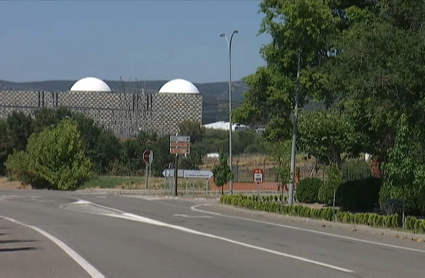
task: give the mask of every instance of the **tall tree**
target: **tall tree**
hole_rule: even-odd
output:
[[[330,1],[300,0],[286,0],[282,1],[274,0],[264,0],[260,5],[260,11],[265,14],[260,32],[271,34],[272,42],[264,46],[260,52],[268,66],[258,68],[257,73],[244,78],[249,87],[249,91],[245,92],[243,105],[234,112],[235,120],[241,123],[256,124],[267,124],[265,136],[272,140],[279,140],[289,136],[292,125],[290,118],[294,105],[296,81],[298,66],[301,71],[301,88],[300,103],[301,107],[306,101],[308,96],[316,96],[320,93],[306,90],[312,79],[317,79],[314,69],[329,59],[329,52],[333,49],[328,40],[337,30],[338,17],[334,13]]]
[[[356,6],[349,7],[345,10],[348,28],[333,40],[336,50],[336,54],[323,68],[323,74],[328,77],[325,83],[328,92],[333,92],[333,99],[341,111],[350,116],[350,120],[354,125],[355,130],[364,134],[366,138],[363,151],[373,154],[378,161],[383,161],[387,159],[388,150],[394,145],[397,123],[401,115],[405,114],[409,123],[423,127],[425,123],[425,96],[422,91],[425,86],[424,74],[425,70],[425,47],[423,30],[415,27],[420,23],[424,23],[425,6],[423,1],[413,1],[385,0],[376,2],[373,6],[364,9]]]
[[[19,111],[13,111],[7,118],[6,122],[7,126],[8,133],[13,144],[12,148],[19,151],[24,150],[27,144],[29,136],[33,133],[33,121],[31,115],[29,115]]]
[[[380,202],[383,204],[390,199],[398,199],[403,201],[403,221],[406,208],[410,212],[417,212],[425,208],[425,186],[423,185],[424,169],[418,149],[418,145],[416,139],[418,139],[418,133],[409,123],[406,115],[402,114],[398,122],[396,138],[394,146],[389,150],[388,161],[383,165],[385,175],[384,178],[384,183],[380,193]]]

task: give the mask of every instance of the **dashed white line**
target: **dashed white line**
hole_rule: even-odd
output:
[[[213,212],[201,210],[196,207],[203,206],[210,206],[209,204],[205,205],[204,203],[199,205],[195,205],[191,207],[191,210],[198,212],[214,215],[222,217],[234,219],[251,222],[256,223],[269,225],[279,227],[296,230],[301,231],[318,234],[327,236],[332,237],[354,241],[370,244],[382,246],[409,251],[421,253],[425,253],[425,250],[423,250],[412,248],[394,245],[377,242],[366,240],[345,236],[324,232],[292,226],[263,221],[246,218],[234,216]]]
[[[23,223],[11,218],[0,216],[0,218],[4,219],[23,226],[33,229],[53,242],[67,254],[87,272],[91,277],[96,278],[102,278],[106,277],[102,274],[93,266],[67,245],[55,237],[40,228]]]

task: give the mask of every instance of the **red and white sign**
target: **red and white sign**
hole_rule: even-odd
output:
[[[253,174],[253,176],[254,182],[258,183],[262,183],[263,181],[263,169],[262,169],[256,168],[258,169],[254,169]]]
[[[170,148],[170,154],[190,154],[190,149],[186,148]]]
[[[144,151],[143,156],[143,160],[147,163],[152,163],[153,159],[153,151],[149,150],[145,150],[147,151]]]

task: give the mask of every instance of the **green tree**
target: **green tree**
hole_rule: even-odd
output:
[[[230,168],[228,164],[228,157],[225,153],[221,153],[219,159],[219,164],[214,165],[212,171],[214,175],[214,181],[216,185],[217,186],[222,188],[222,196],[224,193],[224,185],[228,183],[229,181],[233,179],[234,175]]]
[[[191,143],[194,143],[201,142],[203,138],[205,133],[205,129],[201,124],[200,122],[192,121],[184,121],[178,125],[179,129],[179,134],[187,136],[190,136]]]
[[[397,122],[402,114],[405,113],[409,123],[424,127],[425,107],[425,98],[423,91],[425,84],[423,77],[425,70],[425,54],[424,31],[418,25],[422,26],[425,18],[425,4],[421,1],[384,0],[371,2],[369,7],[352,6],[345,9],[345,30],[333,38],[332,42],[336,53],[320,71],[327,79],[322,84],[332,96],[327,96],[335,103],[337,107],[350,117],[356,131],[362,133],[366,139],[363,146],[363,151],[372,154],[381,162],[386,161],[389,149],[394,145]]]
[[[53,127],[60,123],[62,120],[73,117],[73,114],[69,109],[65,108],[50,109],[48,108],[44,108],[34,111],[34,132],[40,132],[45,128]]]
[[[30,115],[24,113],[22,112],[14,111],[10,114],[9,114],[6,121],[8,133],[10,139],[13,143],[12,148],[18,150],[16,151],[24,150],[27,144],[29,136],[33,133],[33,121]]]
[[[89,159],[85,156],[82,144],[81,136],[76,122],[70,119],[61,121],[56,127],[45,129],[39,133],[35,133],[30,136],[27,147],[25,152],[18,152],[11,155],[6,163],[6,167],[10,172],[14,172],[27,177],[27,181],[32,182],[36,180],[42,180],[48,183],[49,187],[53,189],[66,190],[72,190],[77,188],[82,182],[90,177],[91,163]]]
[[[318,163],[326,166],[335,162],[340,168],[342,164],[350,155],[358,156],[362,146],[362,135],[356,132],[353,125],[345,114],[336,111],[322,110],[302,113],[299,124],[299,147],[303,152],[313,156],[317,159]]]
[[[260,6],[260,11],[265,14],[260,32],[271,34],[272,42],[261,49],[261,54],[268,66],[258,68],[256,73],[244,78],[249,88],[244,97],[244,102],[242,106],[234,111],[235,122],[251,124],[266,124],[265,136],[270,140],[281,140],[288,137],[293,126],[290,118],[295,102],[295,92],[298,66],[301,71],[301,86],[300,105],[304,105],[307,100],[307,96],[319,96],[318,90],[312,90],[311,80],[319,79],[320,75],[316,76],[315,69],[329,59],[328,53],[333,49],[328,40],[337,32],[338,17],[334,13],[334,8],[329,1],[303,0],[296,1],[286,0],[282,1],[272,0],[264,0]]]
[[[327,177],[326,181],[322,185],[319,190],[318,197],[319,202],[328,205],[337,205],[341,202],[337,198],[336,194],[339,187],[343,182],[341,171],[338,165],[334,163],[332,163],[325,168],[325,170]]]
[[[387,162],[383,164],[384,174],[384,183],[381,189],[380,196],[380,202],[384,203],[390,199],[398,199],[403,201],[403,223],[406,208],[411,211],[424,206],[424,199],[425,187],[423,183],[424,168],[418,159],[416,144],[412,142],[412,138],[418,138],[413,129],[409,124],[406,114],[402,114],[397,127],[397,134],[394,147],[390,149]]]
[[[12,153],[13,143],[12,138],[11,140],[10,135],[8,132],[7,124],[5,120],[0,120],[0,174],[5,174],[5,169],[4,164],[7,159],[8,155]]]

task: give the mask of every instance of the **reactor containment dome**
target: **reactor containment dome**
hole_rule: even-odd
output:
[[[182,79],[175,79],[170,81],[165,84],[160,88],[159,93],[174,94],[198,94],[200,93],[197,87],[192,83],[186,80]]]
[[[77,81],[70,89],[70,91],[87,92],[110,92],[112,91],[110,87],[103,81],[97,78],[93,77],[87,77]]]

